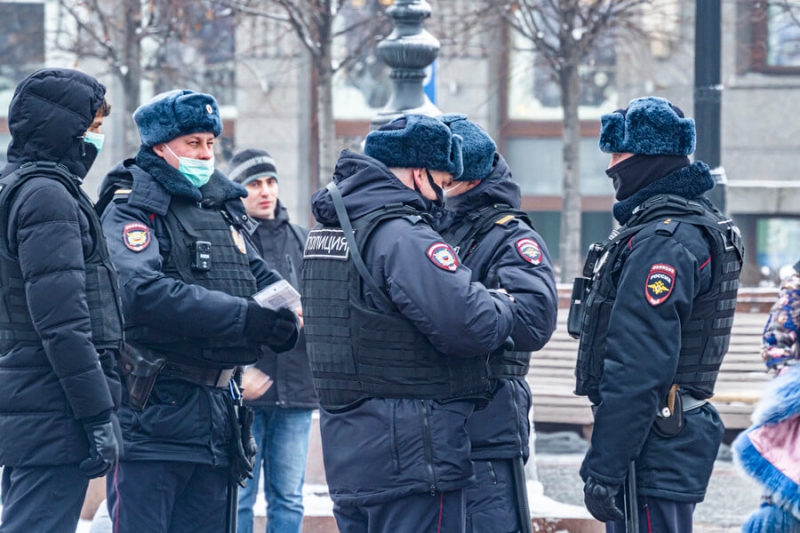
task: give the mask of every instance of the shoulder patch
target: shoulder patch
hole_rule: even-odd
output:
[[[427,249],[426,254],[427,256],[434,265],[444,270],[451,272],[455,272],[459,266],[459,262],[456,254],[452,248],[447,244],[443,242],[438,242],[433,244]]]
[[[139,252],[145,249],[149,246],[151,238],[149,229],[146,225],[139,223],[131,223],[125,225],[123,229],[123,240],[126,247],[135,252]]]
[[[657,306],[665,302],[671,294],[675,284],[677,271],[674,267],[666,264],[653,264],[650,269],[646,282],[645,289],[645,295],[648,302],[651,306]]]
[[[528,238],[524,238],[516,241],[516,248],[521,257],[526,261],[534,265],[539,265],[541,262],[543,257],[540,246],[535,240]]]
[[[314,229],[310,231],[305,243],[303,258],[318,259],[329,259],[345,261],[349,259],[349,248],[343,229]]]

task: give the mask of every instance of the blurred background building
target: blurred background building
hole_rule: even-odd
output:
[[[7,111],[16,83],[44,65],[77,68],[97,76],[108,86],[113,115],[107,120],[105,146],[84,187],[93,195],[102,176],[117,160],[134,155],[137,147],[130,111],[156,93],[176,87],[213,93],[221,105],[225,128],[217,156],[223,162],[237,150],[252,147],[266,149],[275,157],[281,179],[281,197],[295,220],[311,222],[309,197],[329,176],[336,154],[344,147],[357,149],[392,90],[388,70],[376,55],[376,43],[392,29],[384,13],[393,0],[25,0],[0,2],[0,163],[9,141]],[[748,250],[744,284],[755,285],[776,278],[779,267],[797,262],[800,239],[800,50],[800,5],[784,0],[722,0],[722,160],[728,179],[728,210],[743,231]],[[428,0],[433,12],[425,27],[441,41],[441,51],[426,80],[426,93],[442,112],[463,112],[485,127],[498,142],[524,192],[523,205],[558,262],[563,191],[562,178],[563,112],[559,86],[547,57],[510,26],[508,16],[520,2],[480,0]],[[598,150],[599,116],[625,106],[630,99],[647,94],[664,96],[693,116],[695,3],[687,0],[640,0],[635,7],[637,27],[629,32],[615,31],[600,35],[579,69],[580,84],[578,113],[580,134],[581,249],[605,237],[612,228],[613,187],[604,172],[609,158]],[[336,132],[332,147],[318,141],[328,131]]]

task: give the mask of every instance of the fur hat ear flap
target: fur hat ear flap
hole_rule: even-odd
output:
[[[463,153],[463,140],[461,136],[453,134],[451,139],[450,156],[450,160],[452,164],[452,169],[451,173],[454,180],[458,179],[464,174]]]
[[[742,533],[800,533],[800,521],[792,514],[768,502],[765,502],[746,519],[741,529]]]
[[[620,113],[615,112],[601,116],[601,132],[599,145],[601,151],[608,153],[623,153],[622,147],[625,133],[625,117]]]

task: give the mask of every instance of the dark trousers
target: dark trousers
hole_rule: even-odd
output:
[[[465,489],[466,507],[466,533],[515,533],[521,530],[517,508],[516,490],[514,486],[512,459],[488,461],[474,461],[475,473],[475,481]]]
[[[3,508],[0,529],[0,533],[28,533],[35,532],[58,533],[75,533],[88,486],[89,480],[83,472],[75,465],[40,467],[4,467],[1,486]]]
[[[334,511],[339,533],[392,533],[403,532],[426,533],[463,533],[465,525],[465,504],[463,490],[438,493],[432,496],[428,493],[414,494],[385,503],[353,507],[334,505]]]
[[[651,497],[640,498],[639,517],[639,527],[640,533],[692,533],[693,515],[695,503],[682,503],[664,499]],[[625,533],[625,522],[607,522],[606,527],[606,533]],[[621,497],[617,497],[620,509],[624,509]]]
[[[130,461],[120,463],[115,472],[107,477],[107,496],[109,513],[114,533],[218,533],[226,531],[227,496],[229,473],[228,468],[218,468],[194,463],[167,461]]]

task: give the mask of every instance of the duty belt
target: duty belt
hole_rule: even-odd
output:
[[[159,374],[159,378],[169,378],[185,380],[195,384],[218,388],[227,388],[236,368],[222,369],[199,367],[172,362],[167,362]]]
[[[698,399],[690,394],[683,393],[682,396],[682,411],[687,412],[698,408],[708,403],[708,399]],[[591,409],[593,417],[594,417],[599,406],[595,405],[591,405]]]

